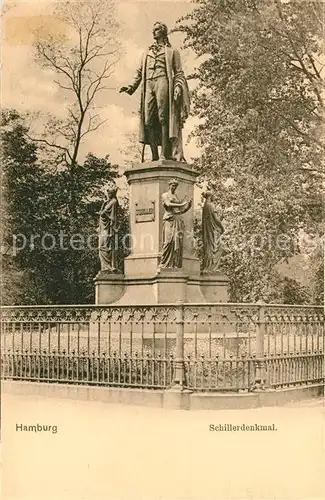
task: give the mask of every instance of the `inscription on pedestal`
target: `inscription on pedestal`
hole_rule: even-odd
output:
[[[135,203],[135,223],[151,222],[155,221],[155,203],[156,202],[152,201],[145,204],[143,204]]]

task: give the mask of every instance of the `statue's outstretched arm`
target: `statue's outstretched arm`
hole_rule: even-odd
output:
[[[136,91],[140,84],[142,80],[142,74],[143,60],[143,56],[137,69],[135,75],[131,84],[127,86],[121,87],[120,92],[125,92],[131,95]]]
[[[182,209],[181,209],[179,213],[182,214],[186,213],[191,207],[192,205],[192,199],[190,199],[190,200],[186,202],[186,206]]]
[[[164,200],[164,202],[165,206],[173,208],[185,208],[188,203],[188,201],[180,202],[173,202],[168,200]]]

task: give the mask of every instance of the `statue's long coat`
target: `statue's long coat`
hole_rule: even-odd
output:
[[[182,129],[185,121],[189,113],[190,101],[188,85],[182,69],[180,55],[177,49],[170,47],[166,44],[165,49],[166,65],[169,90],[169,139],[180,138]],[[148,50],[142,57],[140,65],[136,72],[136,75],[132,84],[132,93],[136,90],[141,82],[140,128],[139,133],[139,141],[144,144],[149,144],[145,123],[144,108],[146,85],[146,73]],[[182,90],[181,100],[179,104],[176,104],[173,98],[174,90],[176,84],[180,86]],[[157,133],[156,138],[156,143],[161,146],[161,134],[159,124],[155,129]]]

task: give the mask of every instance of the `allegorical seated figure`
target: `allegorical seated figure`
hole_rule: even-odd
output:
[[[132,96],[141,83],[140,128],[139,140],[143,145],[149,144],[152,152],[152,160],[159,160],[158,148],[161,144],[161,159],[171,159],[185,163],[183,151],[182,129],[189,114],[190,104],[189,90],[182,66],[179,52],[170,45],[167,28],[165,24],[158,22],[153,26],[153,36],[155,41],[143,55],[132,85],[121,87],[120,92],[125,92]]]
[[[177,179],[174,178],[169,181],[169,190],[162,195],[162,200],[165,211],[163,218],[163,241],[162,254],[160,264],[160,268],[182,268],[183,253],[184,229],[184,222],[181,215],[187,212],[192,205],[192,199],[188,200],[184,199],[181,201],[176,194],[178,183]]]
[[[106,198],[102,205],[99,213],[98,242],[100,262],[102,271],[108,271],[112,273],[116,273],[119,272],[117,259],[118,255],[118,218],[119,204],[116,196],[117,188],[114,183],[110,183],[105,187],[104,192]]]
[[[205,274],[212,274],[218,271],[220,260],[222,254],[221,237],[224,231],[223,226],[217,215],[214,203],[215,201],[215,197],[213,193],[209,191],[202,194],[205,199],[205,201],[202,212],[202,248],[203,252],[202,273]]]

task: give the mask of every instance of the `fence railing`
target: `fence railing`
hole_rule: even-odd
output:
[[[168,305],[136,306],[25,306],[3,307],[1,317],[1,370],[3,378],[10,379],[78,384],[161,389],[177,386],[195,391],[249,391],[266,388],[276,388],[324,383],[324,309],[319,306],[302,306],[258,304],[190,304],[178,303]]]

